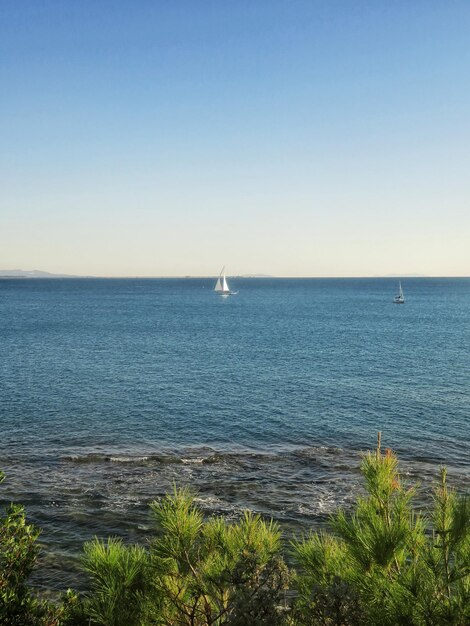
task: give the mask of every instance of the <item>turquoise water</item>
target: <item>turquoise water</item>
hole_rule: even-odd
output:
[[[382,430],[384,443],[399,452],[409,473],[426,483],[436,464],[446,463],[457,484],[465,489],[470,473],[470,279],[408,279],[402,281],[406,302],[403,307],[392,304],[398,281],[391,279],[233,279],[229,284],[240,293],[227,299],[213,294],[211,279],[112,279],[0,280],[1,465],[10,477],[2,489],[2,500],[21,500],[44,530],[43,539],[53,555],[44,566],[41,582],[58,587],[74,580],[74,557],[82,541],[95,533],[116,533],[136,540],[148,532],[147,503],[176,483],[188,483],[198,490],[202,508],[231,517],[247,507],[278,519],[289,528],[304,528],[321,522],[333,509],[350,501],[358,487],[358,451],[374,446],[377,431]],[[70,564],[65,581],[55,568],[58,557]]]

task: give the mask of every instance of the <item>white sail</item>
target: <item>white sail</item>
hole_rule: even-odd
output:
[[[223,291],[223,286],[222,288],[221,279],[219,275],[219,279],[218,277],[214,290],[214,291],[219,292]]]
[[[394,298],[394,302],[399,304],[403,304],[405,300],[404,301],[404,296],[401,284],[401,281],[399,281],[399,289],[398,293]]]
[[[217,280],[214,290],[215,291],[223,295],[223,294],[227,294],[227,295],[231,293],[225,275],[225,268],[226,267],[222,268],[221,272]]]

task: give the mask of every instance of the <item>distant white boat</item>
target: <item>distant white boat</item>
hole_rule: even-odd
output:
[[[401,284],[401,281],[399,281],[399,289],[398,293],[394,298],[393,302],[397,304],[404,304],[405,301],[403,292]]]
[[[231,291],[228,285],[225,274],[225,267],[223,267],[218,278],[215,286],[214,291],[223,296],[234,295],[238,292]]]

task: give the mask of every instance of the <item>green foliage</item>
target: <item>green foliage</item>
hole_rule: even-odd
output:
[[[11,505],[4,516],[0,517],[0,626],[58,626],[61,610],[44,601],[40,601],[32,594],[28,584],[28,579],[36,563],[39,550],[37,542],[40,531],[32,525],[27,523],[23,507],[16,505]],[[0,484],[4,479],[4,475],[0,471]]]
[[[145,609],[145,600],[149,587],[148,562],[148,553],[141,547],[134,546],[126,547],[120,539],[110,538],[105,542],[96,538],[84,545],[83,566],[90,578],[90,591],[89,596],[83,607],[83,613],[92,619],[94,624],[102,626],[136,626],[142,623],[142,619]]]
[[[299,624],[344,625],[366,624],[433,626],[448,624],[462,625],[470,623],[470,508],[468,500],[459,498],[447,486],[445,469],[441,473],[441,479],[434,492],[434,510],[429,520],[414,512],[412,504],[414,489],[403,486],[398,470],[398,460],[390,450],[380,453],[380,437],[377,451],[364,456],[361,467],[367,495],[358,499],[354,511],[349,515],[340,510],[331,520],[333,534],[317,533],[294,543],[293,548],[300,570],[296,580],[297,597],[293,613]]]
[[[190,493],[183,489],[151,506],[159,535],[151,549],[154,574],[154,585],[162,602],[156,622],[162,624],[197,626],[221,626],[226,624],[233,626],[256,626],[281,624],[284,619],[283,611],[279,608],[288,582],[288,571],[280,555],[281,545],[281,534],[276,524],[264,522],[259,516],[248,513],[237,523],[229,524],[218,518],[205,522]]]
[[[419,584],[416,584],[415,598],[421,614],[426,617],[428,624],[470,624],[470,503],[466,497],[458,497],[453,490],[448,488],[446,470],[442,467],[439,481],[434,490],[434,509],[431,517],[430,538],[423,552],[417,577]]]

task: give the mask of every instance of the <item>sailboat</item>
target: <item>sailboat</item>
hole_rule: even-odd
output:
[[[223,296],[234,295],[238,292],[232,292],[229,287],[226,279],[225,272],[225,267],[223,267],[218,278],[215,286],[214,291]]]
[[[393,302],[397,304],[404,304],[405,301],[403,292],[401,284],[401,281],[399,281],[399,289],[398,293],[394,298]]]

